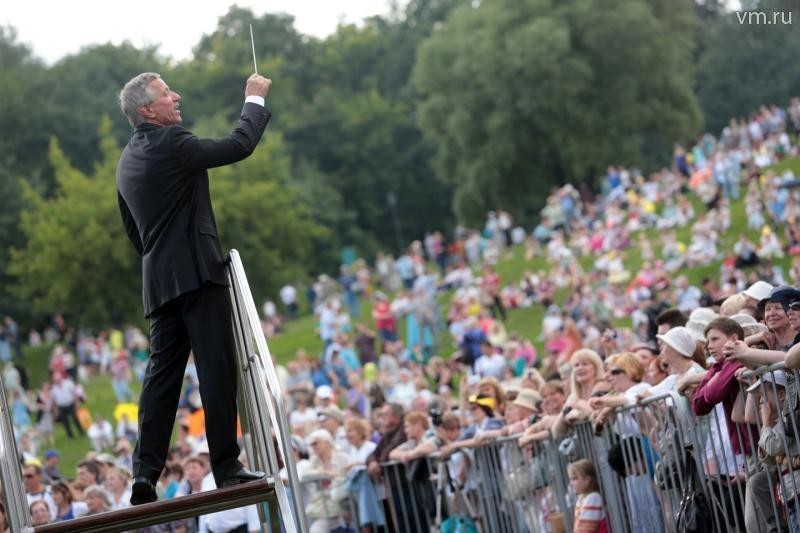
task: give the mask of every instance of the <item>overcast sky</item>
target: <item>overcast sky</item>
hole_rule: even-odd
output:
[[[50,64],[65,56],[79,51],[82,46],[110,42],[118,44],[127,39],[137,47],[147,44],[160,44],[160,53],[179,59],[187,58],[203,34],[211,33],[216,27],[218,18],[226,13],[232,4],[250,8],[257,17],[267,12],[281,12],[293,14],[298,32],[322,37],[333,32],[339,22],[360,23],[365,17],[389,12],[388,0],[134,0],[124,2],[117,0],[4,0],[0,9],[0,25],[11,25],[17,29],[19,41],[30,45],[36,55]]]

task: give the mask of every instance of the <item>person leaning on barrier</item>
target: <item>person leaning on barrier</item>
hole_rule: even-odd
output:
[[[640,392],[648,390],[650,385],[642,381],[644,370],[640,361],[636,356],[628,352],[621,352],[610,356],[606,361],[606,380],[611,384],[614,394],[605,395],[600,397],[591,398],[588,403],[593,410],[592,420],[596,426],[604,424],[616,407],[622,407],[636,404]],[[636,431],[638,432],[638,423]]]
[[[379,415],[378,428],[382,436],[381,440],[377,445],[374,451],[368,456],[366,461],[368,473],[374,478],[379,478],[381,475],[381,468],[380,464],[388,461],[390,452],[395,448],[407,440],[403,425],[404,409],[402,405],[394,403],[389,403],[382,406]]]
[[[746,484],[744,515],[746,530],[750,533],[764,532],[769,533],[780,531],[785,525],[781,512],[775,513],[773,509],[774,492],[771,488],[776,485],[779,472],[784,478],[783,487],[791,490],[793,486],[791,478],[797,459],[797,443],[779,422],[779,418],[787,412],[786,373],[782,371],[764,373],[760,379],[746,389],[747,395],[746,403],[744,409],[736,409],[732,415],[735,422],[755,424],[760,424],[760,436],[758,442],[758,456],[762,463],[763,469],[751,475]],[[786,457],[785,441],[792,451],[792,457]],[[798,487],[800,487],[800,479],[797,479]]]
[[[503,423],[496,415],[495,409],[497,405],[495,399],[481,395],[474,395],[469,398],[469,410],[473,422],[462,431],[461,439],[445,446],[441,450],[442,456],[446,458],[459,448],[472,448],[481,444],[477,436],[486,431],[500,429],[503,425]]]
[[[460,425],[457,417],[450,413],[445,413],[435,422],[439,422],[434,427],[434,436],[424,440],[413,448],[401,452],[396,456],[396,460],[408,463],[408,462],[428,456],[438,451],[443,447],[458,440],[460,435]]]
[[[553,425],[553,431],[558,437],[566,434],[571,426],[583,420],[587,420],[593,411],[588,402],[592,397],[592,391],[596,383],[604,381],[603,361],[595,351],[588,349],[580,349],[573,354],[570,360],[572,371],[569,378],[570,392],[560,416]]]
[[[724,409],[727,431],[734,454],[750,454],[750,439],[747,434],[753,428],[749,426],[743,427],[742,438],[738,436],[736,423],[732,419],[733,409],[740,392],[736,374],[743,366],[739,361],[729,358],[725,347],[744,338],[744,331],[740,324],[729,318],[717,318],[709,323],[705,331],[708,344],[708,349],[715,361],[704,375],[692,397],[692,409],[695,415],[702,416],[709,414],[714,409],[716,405],[721,403]]]
[[[415,449],[422,441],[429,427],[429,421],[426,415],[416,410],[406,414],[404,418],[404,429],[407,440],[392,450],[389,454],[389,459],[397,461],[405,461],[409,460],[405,456],[406,452]]]
[[[539,421],[540,417],[540,405],[542,401],[542,397],[536,390],[524,388],[519,390],[515,399],[509,403],[506,412],[506,420],[507,424],[501,428],[482,432],[476,436],[477,442],[482,443],[500,437],[519,434],[523,432],[530,426]]]
[[[759,303],[764,308],[764,319],[766,326],[763,331],[750,330],[753,334],[727,344],[724,349],[726,356],[750,368],[769,365],[783,361],[786,353],[790,347],[796,344],[800,330],[800,290],[785,286],[773,289],[768,299]],[[746,320],[740,317],[737,322]],[[766,349],[758,347],[763,344]],[[742,325],[750,327],[748,323]]]
[[[539,390],[542,397],[542,416],[534,423],[528,427],[518,441],[519,446],[522,447],[537,441],[547,439],[551,434],[551,430],[558,419],[563,408],[566,400],[562,383],[558,380],[550,380]]]

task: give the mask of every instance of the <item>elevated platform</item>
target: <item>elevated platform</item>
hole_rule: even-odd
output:
[[[37,527],[30,530],[34,533],[118,533],[143,527],[264,502],[276,503],[275,479],[269,477],[263,481],[254,482],[142,505],[121,510],[86,516],[71,520]]]

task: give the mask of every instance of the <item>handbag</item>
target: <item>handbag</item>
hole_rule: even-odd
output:
[[[515,501],[524,499],[534,488],[533,479],[533,472],[531,468],[523,462],[509,469],[511,470],[504,474],[504,497],[509,501]]]
[[[440,529],[441,533],[477,533],[477,528],[472,519],[466,516],[455,514],[457,515],[452,515],[442,522]]]
[[[711,506],[706,494],[702,491],[691,453],[687,452],[687,458],[684,468],[684,479],[686,479],[686,486],[683,492],[676,521],[676,532],[681,533],[705,533],[713,530],[713,520]]]

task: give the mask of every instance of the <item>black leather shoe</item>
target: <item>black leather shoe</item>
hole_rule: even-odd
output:
[[[144,477],[138,477],[134,479],[130,501],[133,506],[149,503],[157,501],[157,495],[155,485],[148,479]]]
[[[246,468],[241,468],[239,471],[225,479],[222,483],[222,487],[229,487],[244,483],[252,482],[261,480],[265,478],[266,474],[260,471],[251,471]]]

